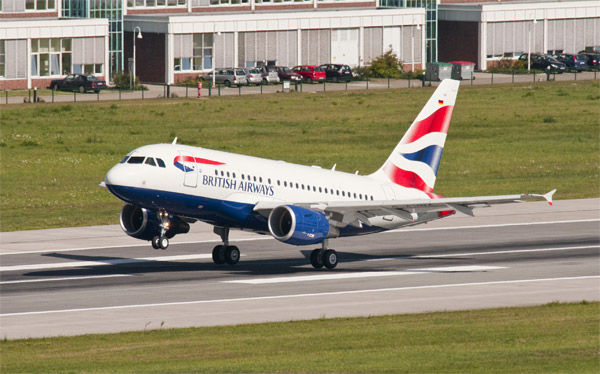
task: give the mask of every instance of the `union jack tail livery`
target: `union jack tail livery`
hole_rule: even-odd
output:
[[[433,191],[440,161],[459,87],[459,81],[453,80],[443,80],[398,144],[381,168],[370,176],[376,179],[390,181],[402,187],[416,189],[429,194]]]

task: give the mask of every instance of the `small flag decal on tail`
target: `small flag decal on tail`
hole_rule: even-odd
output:
[[[438,100],[438,104],[441,105],[445,104],[444,103],[444,101],[442,100]]]

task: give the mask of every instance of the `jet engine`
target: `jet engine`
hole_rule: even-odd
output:
[[[151,240],[155,236],[160,235],[161,230],[160,225],[161,221],[156,212],[130,204],[126,204],[122,209],[120,215],[120,225],[124,232],[130,236],[140,239],[147,240]],[[190,227],[189,224],[180,218],[175,216],[169,220],[169,228],[164,235],[170,239],[177,234],[189,232]]]
[[[271,211],[268,220],[268,226],[270,232],[274,238],[285,243],[295,245],[310,245],[323,242],[326,238],[337,236],[337,230],[331,227],[326,215],[324,213],[303,208],[291,205],[283,205],[277,207]]]

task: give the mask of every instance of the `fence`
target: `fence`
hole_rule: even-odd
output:
[[[134,90],[108,89],[98,93],[60,92],[47,89],[11,90],[0,91],[0,103],[5,104],[49,102],[70,102],[144,99],[195,98],[199,97],[196,86],[184,86],[161,84],[149,84],[145,83],[142,90]],[[284,89],[283,83],[275,84],[252,86],[226,87],[218,83],[214,89],[210,86],[202,88],[202,97],[208,97],[230,95],[245,95],[270,94],[289,91],[296,92],[326,92],[356,90],[409,88],[434,85],[438,82],[419,79],[373,78],[365,77],[361,79],[355,79],[335,82],[327,81],[319,84],[311,83],[294,82],[289,85],[289,89]],[[533,83],[547,81],[571,81],[597,79],[597,71],[573,72],[558,74],[546,74],[535,71],[529,74],[518,74],[514,71],[510,73],[485,73],[479,72],[472,74],[472,79],[468,79],[462,84],[479,85],[484,84]]]

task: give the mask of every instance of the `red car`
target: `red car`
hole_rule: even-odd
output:
[[[326,79],[326,72],[322,68],[318,66],[306,65],[300,65],[293,68],[292,67],[292,71],[302,76],[303,81],[308,83],[312,83],[313,81],[318,82],[324,82]]]

